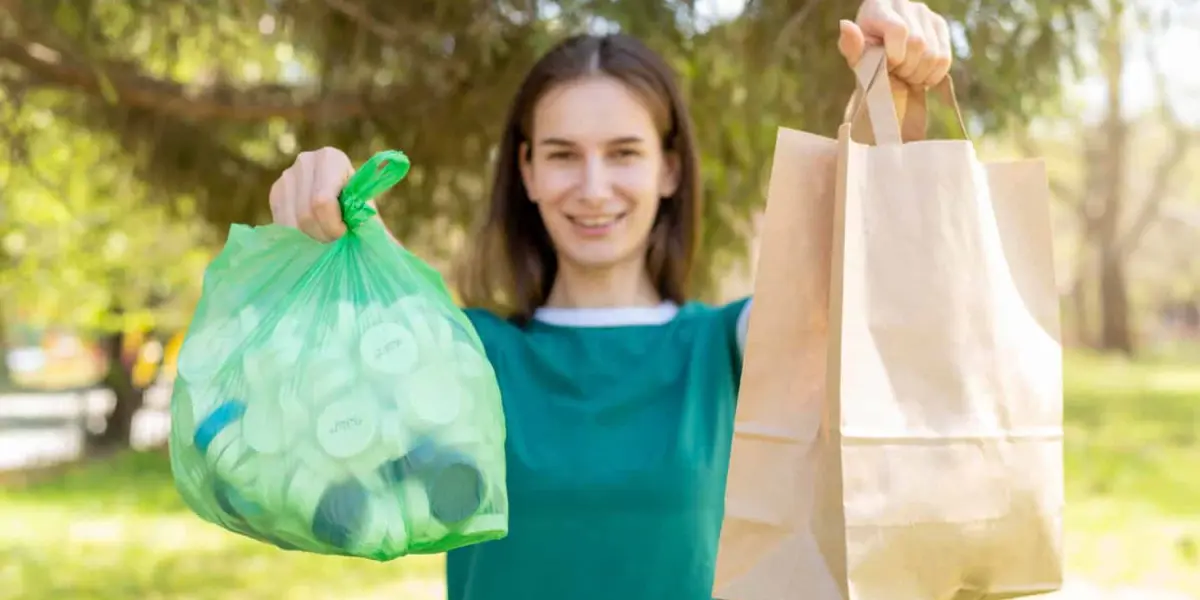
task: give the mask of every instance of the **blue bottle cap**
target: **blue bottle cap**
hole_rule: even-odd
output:
[[[428,493],[431,514],[439,521],[445,524],[457,523],[476,513],[483,503],[485,495],[485,481],[482,473],[470,457],[452,449],[438,446],[431,439],[421,440],[404,458],[385,463],[383,473],[389,482],[399,482],[409,478],[419,479]]]
[[[347,549],[351,541],[366,521],[369,496],[368,492],[364,486],[356,480],[351,479],[333,485],[326,489],[313,517],[312,530],[314,536],[320,541],[330,546],[341,549]]]
[[[458,456],[451,459],[445,460],[438,468],[425,477],[425,484],[429,495],[430,511],[433,516],[444,524],[458,523],[474,515],[483,503],[484,491],[484,483],[482,474],[472,461],[463,456]]]
[[[228,426],[242,418],[246,410],[245,402],[235,399],[231,399],[221,404],[214,410],[197,426],[193,440],[194,444],[202,453],[206,453],[213,440]]]

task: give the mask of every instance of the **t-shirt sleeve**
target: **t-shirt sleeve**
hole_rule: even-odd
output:
[[[744,357],[750,311],[753,303],[753,298],[747,298],[739,311],[735,327],[735,334],[739,356]]]
[[[740,371],[741,359],[744,353],[749,312],[753,300],[749,297],[744,297],[726,304],[720,308],[722,322],[729,340],[733,342],[732,347],[737,365]]]

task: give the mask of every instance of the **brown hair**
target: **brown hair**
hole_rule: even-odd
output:
[[[523,325],[546,300],[557,272],[557,256],[535,204],[531,201],[521,176],[519,153],[523,143],[531,141],[533,113],[538,100],[554,86],[593,75],[606,75],[621,81],[643,98],[658,124],[664,151],[677,156],[680,181],[674,195],[662,200],[648,243],[647,266],[651,279],[663,299],[681,303],[687,299],[692,266],[700,230],[701,203],[697,153],[690,120],[672,70],[662,57],[628,34],[581,35],[565,39],[541,58],[526,76],[511,107],[499,147],[492,184],[490,207],[459,274],[458,290],[467,306],[488,308]]]

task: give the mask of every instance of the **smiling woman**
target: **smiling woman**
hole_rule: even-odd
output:
[[[714,306],[692,300],[687,286],[698,240],[701,197],[692,124],[672,70],[663,58],[629,35],[580,35],[562,41],[536,62],[517,92],[501,133],[487,211],[463,268],[458,289],[500,384],[506,427],[505,457],[510,531],[506,538],[452,550],[447,555],[448,600],[710,600],[720,532],[749,298]],[[941,43],[945,21],[922,5],[902,0],[864,0],[857,22],[842,22],[839,49],[852,65],[870,43],[887,47],[892,74],[913,87],[937,82],[949,67],[949,45]],[[347,232],[335,200],[353,166],[345,153],[329,148],[301,154],[272,189],[271,202],[276,223],[292,226],[321,241],[333,241]]]
[[[473,253],[465,264],[460,289],[468,305],[491,308],[523,324],[540,307],[578,307],[651,306],[663,301],[682,303],[687,299],[688,278],[696,243],[700,201],[695,145],[681,96],[666,62],[630,37],[585,37],[571,39],[539,61],[516,96],[501,143],[490,209]]]

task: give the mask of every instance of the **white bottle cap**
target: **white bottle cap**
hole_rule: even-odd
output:
[[[454,378],[441,369],[427,369],[407,379],[396,391],[395,403],[403,411],[408,423],[415,429],[426,431],[447,426],[454,422],[464,410],[465,394]]]
[[[411,333],[401,325],[393,322],[384,322],[370,327],[364,332],[360,341],[360,355],[365,365],[377,372],[387,374],[400,374],[410,372],[415,366],[418,359],[418,349]]]
[[[407,546],[407,536],[398,499],[385,496],[373,496],[368,505],[366,521],[362,525],[350,550],[357,555],[369,556],[406,550]]]
[[[247,445],[256,452],[264,454],[274,454],[280,452],[284,449],[284,431],[285,423],[282,410],[276,398],[257,398],[251,400],[247,403],[245,413],[241,420],[242,435]]]
[[[188,334],[177,361],[177,371],[183,379],[197,383],[206,381],[216,374],[240,339],[235,329],[229,326],[232,321],[207,323],[204,327]]]
[[[349,391],[354,388],[358,375],[354,369],[349,366],[351,359],[347,357],[335,357],[331,355],[325,364],[311,366],[305,376],[309,381],[308,386],[313,406],[323,406],[336,399],[344,398]]]
[[[238,324],[242,331],[242,336],[248,336],[252,334],[262,321],[262,318],[257,309],[252,305],[247,305],[238,313]]]
[[[226,427],[214,438],[208,449],[207,455],[214,474],[234,487],[241,488],[253,482],[257,475],[256,470],[249,461],[252,456],[252,452],[247,446],[241,436],[241,427]]]
[[[284,375],[290,374],[295,368],[300,356],[304,350],[304,341],[300,336],[291,334],[283,335],[277,334],[272,336],[260,350],[267,365],[277,373]]]
[[[440,541],[448,535],[449,531],[446,527],[434,518],[430,510],[429,499],[425,489],[419,481],[410,479],[401,483],[401,497],[403,501],[403,507],[409,529],[409,536],[413,543],[430,543]]]
[[[329,456],[340,459],[351,457],[362,452],[375,441],[379,409],[377,404],[369,398],[360,397],[332,403],[324,408],[318,417],[316,433],[318,443]]]
[[[258,477],[254,487],[254,499],[269,513],[278,513],[283,511],[288,487],[290,483],[291,476],[296,469],[296,465],[287,461],[285,456],[259,456],[256,461],[256,470]]]
[[[196,427],[196,410],[192,395],[192,389],[186,382],[177,379],[174,384],[174,389],[170,398],[171,418],[169,425],[172,431],[176,432],[187,445],[194,447],[194,439]]]
[[[359,320],[358,311],[353,303],[346,301],[342,301],[337,304],[336,313],[336,319],[332,326],[339,336],[351,336],[356,334],[359,328]]]
[[[389,458],[399,458],[405,456],[414,447],[415,443],[412,434],[406,426],[399,411],[385,408],[381,413],[380,418],[381,426],[380,433],[383,443],[389,451]]]
[[[284,506],[287,512],[299,518],[305,529],[311,529],[312,520],[318,508],[325,490],[332,481],[323,477],[319,473],[304,466],[298,466],[287,487]]]
[[[387,536],[386,543],[388,547],[394,551],[400,551],[407,552],[409,545],[408,527],[405,521],[401,501],[392,496],[377,501],[382,505],[382,509],[386,517]]]
[[[443,350],[449,349],[453,341],[453,332],[444,315],[433,310],[428,309],[419,311],[414,311],[406,315],[414,331],[425,344],[432,344]]]
[[[466,377],[470,378],[484,376],[488,371],[490,366],[487,362],[486,356],[482,354],[482,350],[477,350],[466,342],[456,341],[453,345],[455,363],[461,374]]]
[[[206,416],[212,413],[227,395],[221,394],[219,388],[211,382],[195,382],[177,379],[175,385],[187,387],[192,407],[192,414],[193,432],[195,426],[202,422]]]
[[[316,439],[301,439],[297,445],[289,452],[294,453],[298,462],[309,471],[317,473],[324,484],[329,484],[347,477],[349,472],[343,462],[328,455],[319,447]],[[314,427],[310,431],[316,432]]]

